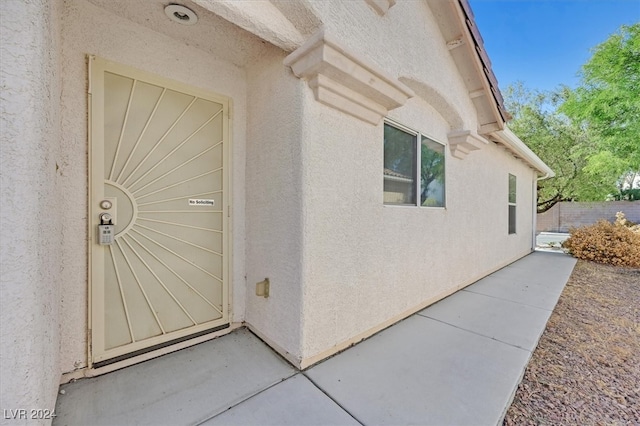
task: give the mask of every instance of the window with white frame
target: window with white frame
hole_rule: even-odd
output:
[[[427,137],[420,133],[393,123],[385,122],[384,127],[384,167],[383,171],[384,183],[384,203],[394,205],[416,205],[428,207],[445,207],[445,146]]]
[[[508,187],[508,234],[516,234],[516,192],[517,183],[515,175],[509,174]]]

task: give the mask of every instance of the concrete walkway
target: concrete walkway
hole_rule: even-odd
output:
[[[58,397],[55,425],[189,425],[194,424],[223,425],[495,425],[501,421],[548,319],[575,265],[575,259],[563,254],[535,252],[345,351],[303,372],[294,369],[249,332],[241,329],[221,338],[96,378],[83,380],[62,386],[65,392]]]

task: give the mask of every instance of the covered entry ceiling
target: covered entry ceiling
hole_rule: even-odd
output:
[[[180,3],[194,11],[198,17],[197,25],[187,26],[171,21],[166,15],[164,9],[168,2],[161,0],[86,0],[91,3],[114,14],[165,35],[183,42],[187,45],[196,47],[222,60],[228,61],[239,66],[245,66],[255,60],[261,55],[265,53],[265,48],[270,45],[252,34],[225,20],[211,12],[189,1],[181,1]]]

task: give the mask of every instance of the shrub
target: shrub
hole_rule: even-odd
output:
[[[593,225],[570,230],[570,237],[563,243],[563,247],[571,254],[577,258],[619,266],[627,266],[640,268],[640,227],[626,220],[623,213],[617,213],[615,224],[602,219]]]

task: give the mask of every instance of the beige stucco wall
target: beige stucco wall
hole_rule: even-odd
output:
[[[301,215],[303,195],[301,174],[304,168],[301,147],[303,124],[303,99],[307,91],[306,85],[295,77],[282,63],[286,53],[282,52],[267,56],[248,68],[248,120],[246,192],[247,246],[246,254],[247,280],[247,307],[246,320],[254,331],[284,354],[292,354],[295,359],[300,355],[302,292],[303,219]],[[270,278],[271,289],[269,299],[255,296],[255,283]]]
[[[452,158],[447,148],[446,209],[383,206],[383,125],[373,126],[316,102],[308,87],[305,91],[302,142],[303,244],[303,292],[301,357],[304,361],[328,353],[356,336],[367,335],[379,326],[446,295],[531,251],[532,197],[534,171],[492,143],[462,160]],[[446,95],[447,101],[463,119],[465,129],[477,129],[476,115],[467,90],[451,58],[431,13],[424,2],[399,2],[383,17],[379,17],[363,2],[313,2],[331,34],[336,35],[346,47],[379,66],[396,78],[408,77]],[[427,101],[415,98],[402,107],[391,111],[388,117],[446,144],[451,124]],[[507,235],[508,173],[518,176],[518,234]]]
[[[369,125],[310,100],[305,111],[314,110],[315,123],[306,125],[303,140],[303,194],[304,246],[302,359],[313,357],[354,337],[375,329],[379,325],[436,300],[531,251],[532,197],[532,170],[492,143],[462,160],[453,158],[446,150],[446,209],[383,206],[383,127]],[[448,125],[433,109],[421,101],[414,100],[389,115],[396,121],[445,142]],[[517,235],[507,235],[508,173],[518,176]]]
[[[62,322],[61,364],[63,373],[86,366],[87,300],[87,250],[86,246],[87,218],[87,101],[87,74],[86,55],[91,54],[227,96],[233,101],[232,141],[233,249],[232,281],[233,322],[244,321],[245,284],[245,233],[244,202],[245,198],[246,94],[246,73],[244,69],[227,61],[217,58],[210,53],[116,15],[84,0],[67,0],[63,15],[63,82],[61,108],[63,128],[62,142],[64,155],[63,208],[66,213],[63,220],[64,235],[62,281]],[[177,25],[185,31],[190,29],[166,20],[166,25]],[[160,7],[157,13],[164,14]]]
[[[530,252],[532,245],[532,203],[534,171],[491,142],[463,160],[452,158],[447,148],[447,209],[383,206],[383,123],[375,126],[317,102],[311,89],[281,64],[285,53],[269,55],[248,68],[247,217],[247,323],[263,338],[293,362],[304,366],[360,338]],[[426,99],[413,98],[404,106],[390,112],[389,117],[445,143],[452,128],[477,129],[476,112],[428,6],[422,2],[399,2],[382,18],[364,2],[310,2],[318,18],[325,23],[325,32],[335,37],[343,46],[397,79],[417,82],[437,96]],[[518,234],[507,235],[508,173],[518,176]],[[271,296],[266,299],[254,295],[255,283],[267,277],[271,280]]]
[[[400,1],[390,8],[384,16],[380,16],[364,0],[346,1],[311,1],[310,5],[324,24],[325,32],[332,35],[352,51],[357,53],[401,81],[413,80],[421,83],[438,95],[429,100],[433,106],[439,108],[443,114],[446,108],[436,103],[445,100],[447,108],[452,108],[463,117],[467,128],[475,129],[475,112],[454,61],[438,28],[438,24],[431,12],[426,1]]]
[[[10,0],[2,3],[3,11],[31,22],[29,52],[24,52],[23,30],[11,32],[3,19],[2,52],[16,47],[15,89],[3,93],[2,103],[21,110],[32,126],[23,126],[3,110],[2,205],[2,300],[16,299],[18,309],[2,310],[2,344],[15,341],[9,352],[2,351],[3,407],[5,403],[4,371],[34,371],[25,390],[6,400],[12,403],[51,403],[59,375],[86,366],[87,304],[87,53],[95,55],[228,96],[233,100],[232,140],[233,233],[232,297],[234,322],[246,321],[257,333],[295,363],[304,365],[380,328],[531,251],[535,172],[491,142],[463,160],[452,158],[447,148],[446,208],[391,207],[383,205],[383,124],[372,125],[317,102],[309,86],[282,64],[286,53],[244,32],[233,35],[251,49],[233,45],[231,54],[218,56],[216,30],[229,39],[229,28],[212,26],[211,33],[193,43],[185,30],[158,31],[141,16],[123,16],[96,6],[105,0],[69,0],[57,2]],[[403,107],[391,111],[388,117],[444,143],[451,128],[477,129],[475,110],[426,2],[399,2],[381,17],[364,1],[309,3],[326,31],[352,51],[398,80],[419,83],[431,97],[410,99]],[[518,234],[507,235],[508,173],[518,176]],[[60,238],[38,241],[45,224],[34,213],[52,208],[59,220],[46,228]],[[255,283],[267,277],[271,280],[271,296],[265,299],[255,296]],[[15,188],[33,189],[25,201]],[[31,333],[16,333],[26,320]],[[162,11],[152,8],[158,26]],[[5,200],[12,202],[8,216]],[[21,214],[17,206],[34,214]],[[19,357],[28,347],[31,355]],[[3,139],[22,142],[8,145]],[[122,2],[123,9],[134,3]]]
[[[61,182],[64,171],[61,167],[59,139],[61,133],[58,110],[60,87],[58,78],[60,62],[59,53],[60,38],[58,20],[61,2],[46,0],[2,0],[0,4],[0,170],[1,221],[0,226],[0,299],[0,363],[1,387],[0,408],[7,410],[25,410],[22,420],[9,420],[10,414],[6,414],[1,421],[13,424],[49,424],[49,420],[29,420],[30,409],[54,409],[60,373],[59,366],[60,331],[58,324],[61,313],[59,305],[62,236],[60,218],[64,213],[56,202],[61,193]]]

